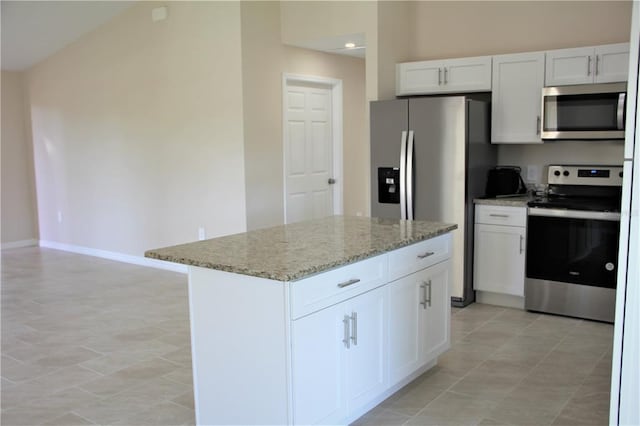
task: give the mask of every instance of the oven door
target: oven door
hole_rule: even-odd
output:
[[[530,208],[528,219],[527,257],[526,276],[530,278],[614,289],[616,284],[620,213],[548,209],[544,208]]]

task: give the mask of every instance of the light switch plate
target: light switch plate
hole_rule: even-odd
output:
[[[539,182],[540,180],[540,169],[538,166],[534,165],[527,165],[526,181],[531,182]]]
[[[155,22],[161,21],[167,19],[168,14],[168,10],[166,6],[162,6],[164,7],[159,7],[152,9],[152,21]]]

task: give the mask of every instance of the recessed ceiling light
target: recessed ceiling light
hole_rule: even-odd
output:
[[[350,42],[346,42],[348,43],[345,43],[345,48],[351,49],[352,48],[356,47],[355,43]]]

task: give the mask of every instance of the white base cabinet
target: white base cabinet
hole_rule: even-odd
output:
[[[189,292],[196,420],[197,424],[342,424],[356,419],[417,375],[434,364],[438,356],[449,348],[450,299],[449,290],[451,234],[444,234],[435,238],[294,282],[281,282],[190,266]]]
[[[388,384],[386,364],[387,358],[384,350],[387,346],[387,286],[383,286],[353,299],[325,309],[294,321],[292,327],[293,347],[292,370],[293,386],[295,390],[294,407],[295,424],[336,424],[346,417],[349,412],[364,405],[371,399],[385,390]]]
[[[526,256],[526,207],[511,207],[476,205],[476,215],[474,235],[474,290],[524,297],[525,262]]]
[[[436,358],[449,348],[449,326],[450,308],[448,287],[450,270],[450,265],[447,261],[400,279],[390,286],[390,329],[394,331],[389,336],[390,378],[392,384],[396,384],[430,360]]]

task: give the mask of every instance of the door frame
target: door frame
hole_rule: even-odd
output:
[[[333,178],[337,181],[333,186],[333,215],[341,215],[343,211],[343,100],[343,95],[342,80],[330,78],[297,74],[283,73],[282,86],[282,130],[283,142],[282,146],[283,166],[283,213],[284,223],[287,224],[287,185],[286,181],[287,171],[286,155],[288,144],[288,134],[286,130],[288,102],[287,101],[287,90],[290,84],[316,84],[324,86],[331,90],[332,100],[332,164]]]

